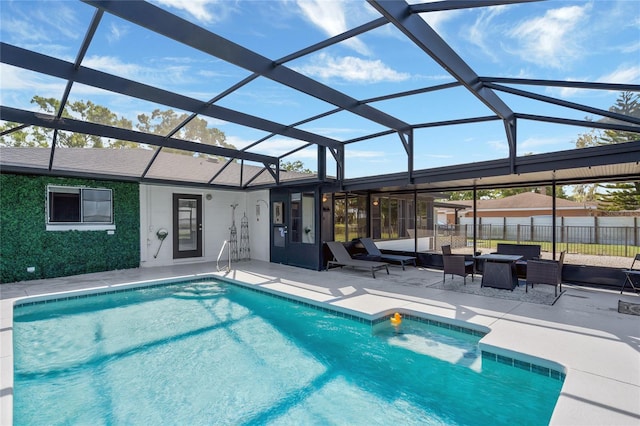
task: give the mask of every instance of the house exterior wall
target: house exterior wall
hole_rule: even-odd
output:
[[[0,282],[5,283],[138,267],[140,243],[139,236],[139,187],[137,183],[131,183],[72,178],[7,174],[0,174]],[[47,230],[47,185],[99,188],[112,189],[115,230]]]
[[[248,217],[249,229],[250,259],[269,261],[270,242],[269,237],[269,192],[265,190],[249,192],[239,191],[207,190],[199,188],[142,184],[140,188],[140,267],[148,267],[199,262],[215,262],[219,254],[225,240],[229,240],[232,221],[232,204],[239,204],[235,210],[235,223],[237,231],[238,248],[240,244],[241,221],[244,214]],[[198,258],[173,259],[173,225],[172,197],[174,193],[198,195],[202,195],[203,213],[203,256]],[[169,235],[161,244],[155,233],[162,228],[169,230]],[[221,258],[225,260],[221,265],[226,264],[229,255],[226,248]],[[211,195],[211,199],[207,199],[207,195]]]

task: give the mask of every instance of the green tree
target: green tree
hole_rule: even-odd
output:
[[[449,196],[448,200],[453,201],[469,200],[473,200],[473,191],[454,191],[450,193],[449,192]],[[490,199],[495,198],[494,190],[477,190],[476,193],[477,199]]]
[[[596,200],[596,195],[598,187],[597,184],[578,184],[574,186],[574,200],[580,202],[592,202]],[[579,135],[576,141],[576,148],[583,148],[602,145],[602,134],[600,130],[596,129],[592,129],[587,132]]]
[[[612,211],[619,210],[634,210],[640,208],[640,181],[625,182],[604,184],[591,184],[577,185],[574,189],[577,201],[585,202],[590,201],[599,201],[601,209]],[[576,148],[623,143],[640,140],[640,132],[630,132],[607,129],[603,131],[593,129],[586,133],[580,135],[576,141]],[[640,118],[640,94],[631,92],[621,92],[613,106],[608,109],[612,112],[631,117]],[[612,123],[616,120],[604,117],[603,122]]]
[[[640,93],[626,92],[622,92],[617,99],[615,105],[609,108],[609,111],[623,115],[636,118],[640,118]],[[602,144],[610,144],[630,142],[640,139],[640,132],[631,132],[612,130],[606,129],[601,137]],[[613,122],[614,120],[607,118],[602,121]]]
[[[89,101],[77,101],[66,103],[61,115],[62,117],[122,128],[131,129],[132,125],[131,121],[118,116],[107,108]],[[14,132],[7,133],[7,137],[3,136],[1,141],[4,146],[49,147],[53,139],[54,129],[30,126]],[[56,145],[60,147],[79,148],[105,148],[105,139],[99,136],[62,131],[58,131]],[[60,108],[60,100],[53,98],[47,98],[35,95],[30,102],[39,106],[40,111],[50,115],[56,115]],[[122,145],[132,147],[137,145],[130,142],[117,141]],[[14,127],[12,123],[7,123],[2,129]],[[107,141],[106,146],[111,146],[113,142]]]
[[[602,145],[602,133],[597,129],[592,129],[586,133],[584,133],[579,135],[576,141],[576,148],[583,148]]]
[[[93,123],[122,128],[131,129],[132,125],[131,121],[117,115],[104,106],[98,105],[90,101],[76,101],[65,104],[62,114],[62,117],[72,118]],[[101,148],[105,147],[105,142],[103,138],[99,136],[67,132],[62,131],[58,133],[57,146],[73,148]],[[39,106],[41,110],[50,114],[56,114],[60,107],[60,101],[54,98],[44,98],[39,96],[35,96],[30,103],[35,103]],[[34,132],[39,133],[43,132],[48,140],[52,140],[53,129],[36,128]],[[106,146],[110,146],[109,141]]]
[[[231,144],[226,142],[226,137],[224,133],[216,128],[209,128],[206,120],[197,117],[189,121],[186,125],[182,125],[190,116],[185,113],[180,115],[171,109],[163,111],[156,109],[150,115],[142,114],[138,115],[138,123],[136,126],[140,131],[164,136],[170,136],[174,138],[210,145],[231,148],[236,148]],[[186,152],[169,148],[163,148],[163,152],[173,152],[199,156],[198,153]]]
[[[524,187],[516,188],[507,188],[487,190],[479,190],[475,193],[478,199],[494,199],[503,198],[523,193],[530,192],[543,193],[547,195],[552,195],[552,186],[537,188]],[[450,193],[449,201],[464,200],[473,200],[473,191],[456,191]],[[565,191],[563,186],[556,186],[556,198],[569,198]]]
[[[156,109],[150,115],[140,114],[135,127],[140,131],[212,145],[233,148],[234,146],[226,142],[226,135],[218,129],[208,127],[206,120],[196,117],[183,126],[189,116],[185,114],[177,114],[171,109],[164,111]],[[91,101],[75,101],[66,104],[60,116],[114,127],[128,129],[133,129],[132,121],[117,115],[106,107],[96,104]],[[16,123],[5,123],[0,128],[0,142],[3,146],[26,147],[49,147],[53,138],[53,130],[34,126],[22,128]],[[139,148],[141,144],[130,141],[107,139],[103,137],[69,132],[59,131],[57,141],[57,146],[75,148]],[[54,98],[46,98],[39,96],[34,96],[30,103],[36,104],[42,112],[52,115],[57,114],[60,107],[60,101]],[[192,155],[194,153],[165,148],[164,150]]]
[[[307,168],[305,168],[303,162],[299,160],[297,160],[292,162],[288,162],[280,161],[280,169],[283,170],[293,172],[305,173],[309,174],[313,174],[314,172]]]
[[[28,128],[22,127],[20,123],[6,122],[0,126],[0,146],[25,147],[38,147],[43,148],[49,146],[47,140],[43,134],[34,135]]]
[[[605,184],[600,186],[606,191],[598,194],[599,208],[606,211],[635,210],[640,209],[640,181],[633,182],[627,182],[612,184]]]

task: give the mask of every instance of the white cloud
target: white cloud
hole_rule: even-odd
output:
[[[109,30],[107,34],[107,39],[111,44],[118,41],[127,34],[127,30],[125,26],[116,24],[115,22],[112,22],[109,27]]]
[[[400,73],[388,67],[380,60],[365,60],[360,58],[349,56],[337,58],[324,53],[320,53],[312,58],[310,63],[296,68],[296,70],[306,75],[326,80],[336,79],[337,78],[351,82],[370,83],[375,83],[385,81],[403,81],[409,79],[410,75],[406,73]]]
[[[530,19],[520,23],[507,34],[518,41],[517,52],[523,60],[531,62],[544,67],[565,68],[585,53],[580,42],[580,29],[586,28],[590,3],[583,6],[571,6],[548,10],[544,16]]]
[[[389,157],[388,153],[381,151],[377,151],[357,150],[345,150],[345,157],[348,159],[371,159],[382,160]]]
[[[447,11],[438,11],[425,13],[421,13],[419,16],[433,28],[437,33],[443,37],[444,31],[444,26],[446,22],[451,20],[458,16],[462,12],[458,10],[449,10]],[[409,0],[408,4],[428,3],[440,1],[441,0]]]
[[[93,55],[83,60],[83,66],[129,79],[151,85],[162,86],[164,82],[168,81],[179,84],[186,84],[193,81],[194,77],[189,75],[190,66],[183,64],[171,64],[166,62],[176,62],[172,61],[162,62],[160,66],[156,67],[146,67],[139,64],[123,62],[120,58],[111,56],[97,56]]]
[[[563,87],[558,89],[552,88],[547,89],[548,91],[552,93],[557,91],[559,97],[566,99],[578,96],[586,90],[577,88],[570,87]],[[571,81],[569,78],[567,81]]]
[[[636,41],[633,41],[626,45],[620,46],[620,51],[623,53],[632,53],[640,51],[640,40]],[[638,25],[640,28],[640,23]]]
[[[275,156],[280,156],[290,151],[294,150],[302,146],[307,143],[305,142],[293,139],[278,137],[277,136],[264,141],[248,150],[248,151],[264,155]],[[255,142],[255,140],[248,141],[237,137],[232,136],[227,138],[227,142],[231,143],[239,149]],[[295,157],[306,158],[316,158],[316,153],[315,148],[311,150],[304,149],[295,153]]]
[[[337,139],[349,139],[357,135],[368,133],[367,129],[360,128],[342,127],[314,127],[312,128],[305,128],[304,130],[314,133],[322,135],[326,137]]]
[[[347,6],[351,3],[344,0],[336,0],[332,1],[322,0],[298,0],[297,4],[301,12],[303,17],[319,28],[330,37],[346,32],[349,28],[347,21],[349,17],[347,10]],[[361,54],[366,55],[370,54],[368,47],[357,38],[351,38],[343,43]]]
[[[55,18],[52,18],[49,9],[42,9],[38,8],[34,12],[29,14],[29,20],[34,23],[39,27],[47,26],[44,28],[51,29],[52,26],[56,34],[61,34],[70,39],[78,39],[82,37],[82,33],[77,30],[78,28],[82,28],[83,24],[76,19],[76,13],[71,7],[67,7],[65,2],[55,4]]]
[[[492,151],[496,151],[505,155],[507,155],[509,151],[508,147],[508,143],[506,141],[498,140],[494,140],[492,141],[488,141],[486,142],[489,147]]]
[[[235,2],[224,0],[156,0],[159,4],[184,11],[199,21],[205,23],[215,23],[226,19],[233,9]],[[213,11],[215,8],[215,14]]]
[[[27,21],[7,18],[3,18],[2,22],[3,30],[10,34],[13,39],[17,40],[21,40],[22,43],[28,43],[49,40],[46,30],[41,25],[33,25]]]
[[[531,136],[531,137],[519,142],[518,147],[519,156],[529,152],[535,154],[543,152],[548,152],[572,148],[576,146],[571,140],[564,136],[548,137]],[[549,149],[550,147],[554,149]]]
[[[469,27],[467,37],[468,41],[478,47],[482,52],[493,60],[497,60],[495,49],[487,45],[487,38],[495,37],[493,29],[494,29],[493,19],[498,16],[505,10],[505,6],[498,6],[482,9],[478,17],[473,24]]]
[[[33,105],[29,105],[31,98],[35,95],[59,98],[63,92],[66,82],[32,72],[25,72],[24,70],[5,64],[0,64],[0,74],[1,78],[0,91],[0,100],[1,104],[19,108],[30,109],[34,109]]]
[[[331,36],[339,34],[347,30],[346,20],[343,2],[339,1],[307,0],[299,0],[297,3],[304,17],[323,30]]]
[[[638,83],[640,80],[640,65],[636,64],[631,65],[627,64],[623,64],[616,69],[612,72],[606,75],[600,77],[597,81],[599,82],[610,83],[629,84]]]
[[[567,81],[594,81],[602,83],[619,84],[635,84],[640,82],[640,65],[632,64],[622,64],[615,70],[608,74],[601,76],[594,80],[588,77],[582,78],[568,78]],[[561,88],[548,88],[548,92],[555,94],[565,99],[579,96],[592,92],[586,89],[583,89],[567,87]]]
[[[105,56],[97,56],[93,55],[84,59],[82,65],[86,67],[117,75],[132,79],[137,79],[142,73],[142,67],[138,65],[129,63],[130,64],[124,63],[117,57]]]
[[[238,136],[232,135],[225,135],[226,137],[225,141],[231,144],[237,148],[237,149],[241,149],[256,141],[250,141],[244,138]],[[225,123],[222,122],[215,126],[216,127],[224,131],[223,127]],[[205,118],[203,115],[201,118]]]
[[[2,30],[5,40],[17,45],[31,49],[35,47],[40,51],[52,55],[64,50],[61,46],[65,46],[69,40],[76,40],[82,38],[82,31],[77,30],[83,26],[76,18],[76,13],[73,8],[67,7],[65,2],[55,3],[55,19],[52,19],[52,12],[50,7],[26,7],[26,9],[14,7],[13,2],[2,2]],[[16,2],[16,7],[24,2]]]

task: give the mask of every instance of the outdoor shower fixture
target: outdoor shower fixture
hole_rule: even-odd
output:
[[[165,240],[168,235],[168,231],[164,228],[160,228],[156,233],[157,238],[161,241],[158,248],[153,258],[157,258],[158,255],[164,240]]]
[[[265,200],[261,199],[260,199],[256,201],[256,221],[259,221],[261,209],[260,208],[260,202],[263,202],[267,208],[268,210],[268,204]]]
[[[237,261],[238,259],[237,231],[235,223],[235,210],[239,203],[235,203],[230,205],[232,209],[232,223],[230,228],[229,251],[229,256],[230,260]]]

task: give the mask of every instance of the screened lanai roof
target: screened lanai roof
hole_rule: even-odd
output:
[[[399,1],[235,1],[150,1],[56,1],[4,2],[0,10],[1,168],[6,172],[89,176],[252,189],[312,180],[340,190],[421,188],[439,190],[494,186],[633,179],[640,174],[640,136],[618,143],[577,149],[577,141],[612,130],[640,135],[638,109],[619,108],[621,93],[640,94],[640,1],[441,1],[422,3]],[[281,162],[295,164],[313,173],[285,173],[278,166]]]

